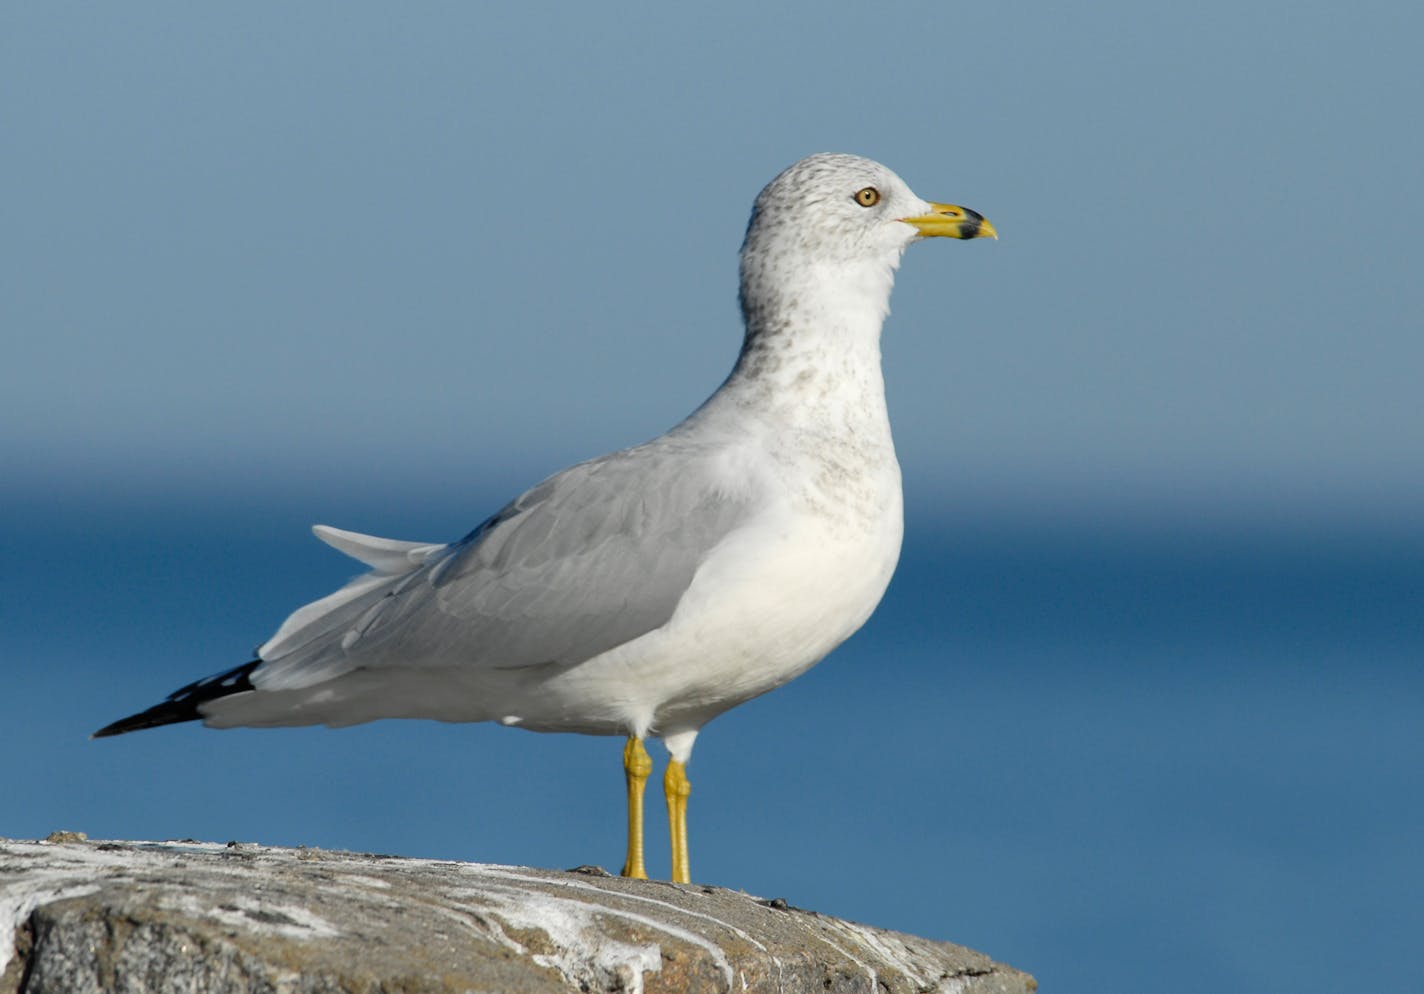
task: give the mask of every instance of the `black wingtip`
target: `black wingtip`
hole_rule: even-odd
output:
[[[231,670],[194,682],[176,691],[158,705],[114,722],[93,733],[91,739],[103,738],[170,724],[203,719],[199,706],[205,703],[235,694],[255,690],[249,675],[261,664],[261,660],[254,660]]]

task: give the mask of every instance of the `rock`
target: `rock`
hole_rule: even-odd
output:
[[[163,992],[322,994],[416,994],[420,992],[758,992],[958,992],[986,994],[1033,991],[1034,979],[966,948],[864,926],[719,888],[626,880],[589,868],[566,872],[244,844],[92,842],[73,832],[42,842],[0,841],[0,994],[77,994]]]

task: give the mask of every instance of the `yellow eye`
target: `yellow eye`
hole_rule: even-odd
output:
[[[871,207],[877,204],[881,198],[880,192],[875,187],[867,187],[858,191],[855,195],[856,202],[862,206],[867,207]]]

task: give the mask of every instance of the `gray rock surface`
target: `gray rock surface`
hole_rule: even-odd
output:
[[[831,918],[720,888],[625,880],[594,870],[564,872],[245,844],[90,842],[68,832],[41,842],[0,841],[0,994],[158,993],[409,994],[424,992],[792,992],[891,994],[932,991],[1001,994],[1033,991],[1034,979],[971,950]]]

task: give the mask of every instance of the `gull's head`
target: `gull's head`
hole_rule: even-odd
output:
[[[997,237],[993,227],[978,212],[954,205],[930,202],[918,197],[898,175],[878,162],[848,154],[820,153],[798,161],[772,180],[756,198],[742,250],[742,299],[748,317],[781,299],[784,304],[814,283],[837,283],[848,295],[879,297],[878,308],[883,313],[901,254],[910,243],[925,237]]]

